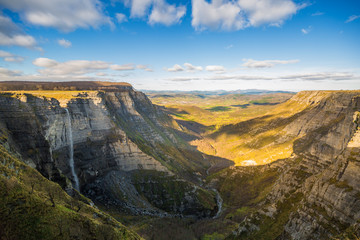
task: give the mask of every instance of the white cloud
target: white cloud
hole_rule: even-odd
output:
[[[26,35],[17,35],[9,36],[4,34],[0,32],[0,45],[6,45],[8,46],[13,45],[25,47],[32,47],[36,45],[36,41],[35,40],[32,36]]]
[[[110,18],[106,16],[102,13],[102,6],[100,1],[96,0],[53,0],[49,1],[33,0],[0,0],[1,7],[7,8],[20,13],[20,16],[26,21],[32,24],[42,26],[56,28],[66,32],[75,30],[77,28],[97,27],[103,24],[107,23],[111,24]]]
[[[0,13],[0,45],[10,46],[15,45],[15,46],[28,47],[35,47],[36,45],[36,40],[31,36],[24,33],[10,18],[5,16]]]
[[[231,44],[227,46],[224,48],[227,50],[233,48],[233,44]]]
[[[308,28],[305,28],[301,29],[301,32],[306,35],[306,34],[311,33],[309,32],[313,29],[312,28],[310,25]]]
[[[238,2],[240,7],[242,8],[247,16],[250,25],[254,26],[258,26],[264,24],[277,25],[281,25],[284,20],[288,18],[294,14],[300,9],[304,7],[303,5],[297,5],[291,0],[239,0]]]
[[[134,70],[135,68],[136,67],[132,64],[128,64],[120,65],[113,64],[115,65],[111,65],[110,67],[112,70],[121,71],[130,70]]]
[[[10,57],[15,56],[13,54],[2,50],[0,50],[0,57],[2,58],[6,57]]]
[[[192,0],[192,25],[195,29],[200,30],[210,29],[214,30],[218,29],[225,30],[238,30],[244,27],[245,22],[241,12],[240,6],[235,2],[231,1],[219,0],[212,0],[211,3],[204,0]]]
[[[50,68],[55,66],[59,63],[58,62],[52,59],[46,58],[38,58],[36,59],[32,62],[35,66],[37,66],[46,68]]]
[[[37,58],[32,62],[34,66],[42,67],[37,71],[43,76],[50,76],[63,78],[68,77],[74,77],[78,78],[82,75],[84,79],[90,77],[85,74],[94,74],[97,76],[121,76],[119,75],[110,75],[104,71],[106,70],[125,71],[128,70],[135,70],[135,68],[142,69],[145,71],[153,71],[146,65],[137,65],[136,68],[134,64],[123,64],[125,65],[112,64],[102,61],[75,60],[63,62],[59,62],[53,59],[45,58]]]
[[[130,12],[130,16],[133,18],[141,18],[146,16],[147,12],[151,5],[153,0],[125,0],[125,5],[131,8]]]
[[[222,66],[218,65],[209,65],[208,67],[207,65],[205,69],[208,71],[215,72],[224,72],[225,70],[226,69]]]
[[[176,64],[171,68],[164,69],[167,71],[170,72],[177,72],[184,71],[184,68],[178,64]]]
[[[191,72],[201,71],[204,69],[200,66],[195,66],[189,63],[184,63],[185,68],[186,66],[186,71]]]
[[[2,58],[5,60],[3,61],[10,62],[20,62],[24,61],[24,58],[13,54],[2,50],[0,50],[0,58]]]
[[[360,18],[360,15],[353,15],[349,17],[345,22],[345,23],[349,23],[359,18]]]
[[[264,60],[260,61],[251,59],[244,59],[245,63],[243,65],[244,67],[253,68],[270,68],[280,64],[290,64],[299,62],[299,60]]]
[[[224,30],[226,31],[237,30],[252,26],[258,26],[266,24],[276,26],[280,26],[284,21],[292,16],[299,10],[306,5],[297,5],[291,0],[240,0],[236,1],[224,0],[212,0],[209,2],[205,0],[192,0],[192,25],[195,29],[200,30],[210,29],[215,30]]]
[[[23,57],[15,56],[13,57],[6,57],[5,56],[4,61],[9,62],[23,62],[24,60],[24,58]]]
[[[136,66],[137,69],[141,69],[148,72],[153,72],[153,71],[148,65],[144,65],[141,64],[137,65]]]
[[[98,70],[103,70],[109,68],[109,64],[105,62],[101,61],[74,60],[69,61],[65,62],[58,62],[55,60],[47,58],[38,58],[33,61],[34,66],[38,66],[44,68],[37,71],[44,75],[56,75],[60,76],[67,75],[80,75],[94,72]]]
[[[154,0],[154,3],[153,8],[149,17],[149,24],[153,25],[159,23],[159,24],[163,24],[167,26],[169,26],[180,22],[180,21],[185,14],[186,12],[186,7],[184,6],[169,5],[166,1],[162,0]]]
[[[116,13],[116,17],[118,22],[121,23],[129,21],[128,20],[125,14],[121,13]]]
[[[148,17],[148,23],[151,25],[158,24],[162,24],[168,26],[175,24],[180,22],[182,18],[186,13],[186,7],[181,5],[177,6],[174,4],[170,4],[165,0],[125,0],[125,6],[129,7],[131,8],[130,13],[130,18],[143,18]]]
[[[166,71],[171,72],[181,72],[186,70],[186,72],[193,72],[202,71],[203,69],[203,67],[199,66],[195,66],[189,63],[184,63],[183,66],[179,65],[180,64],[175,64],[173,67],[169,68],[165,68]]]
[[[72,46],[72,44],[69,40],[63,39],[59,39],[58,42],[59,45],[63,47],[68,48]]]
[[[17,70],[15,71],[0,67],[0,76],[3,77],[9,77],[20,76],[22,72]]]

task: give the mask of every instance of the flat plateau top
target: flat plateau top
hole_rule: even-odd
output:
[[[114,91],[119,90],[130,89],[132,88],[131,84],[124,82],[110,82],[88,81],[83,81],[61,82],[40,82],[18,81],[2,81],[0,84],[0,91],[10,91],[43,90],[69,91],[92,90],[105,90]]]

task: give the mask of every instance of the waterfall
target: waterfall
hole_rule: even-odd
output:
[[[217,190],[213,188],[212,190],[216,193],[216,198],[218,209],[217,213],[216,214],[213,218],[215,219],[219,217],[221,215],[222,211],[223,200],[220,195],[220,194]]]
[[[72,129],[71,120],[69,112],[67,108],[65,108],[65,109],[67,116],[67,124],[68,128],[67,128],[69,143],[69,156],[70,154],[69,163],[70,167],[73,178],[75,184],[74,188],[79,191],[79,182],[78,177],[75,171],[74,165],[74,161],[73,154],[74,156],[73,144]]]

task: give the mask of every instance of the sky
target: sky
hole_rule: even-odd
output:
[[[360,0],[354,0],[295,0],[189,0],[185,1],[159,0],[112,0],[108,1],[92,0],[0,0],[0,81],[104,81],[127,82],[139,90],[222,90],[257,89],[299,91],[304,90],[325,90],[360,89]]]

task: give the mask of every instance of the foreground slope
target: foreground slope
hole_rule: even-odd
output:
[[[138,235],[130,231],[125,227],[114,219],[91,205],[91,201],[78,194],[73,198],[63,191],[59,185],[46,179],[42,175],[19,160],[19,157],[10,152],[2,145],[0,146],[0,238],[9,240],[14,239],[104,239],[141,239]]]

